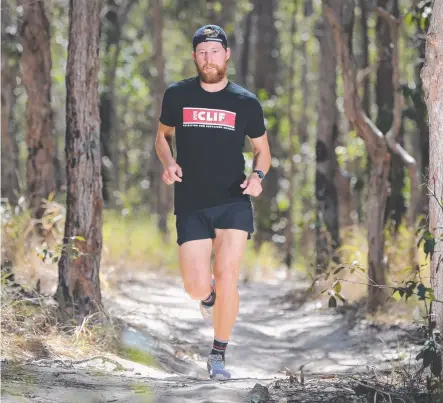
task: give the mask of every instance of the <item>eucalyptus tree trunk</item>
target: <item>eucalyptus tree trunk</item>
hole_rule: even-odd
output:
[[[103,17],[101,28],[101,36],[104,43],[103,72],[103,89],[100,95],[100,135],[102,162],[103,198],[105,205],[114,206],[114,201],[112,197],[112,190],[124,191],[120,176],[121,172],[120,168],[119,135],[119,130],[116,91],[116,74],[122,48],[122,33],[129,14],[139,0],[124,0],[117,5],[113,0],[106,0],[106,12]]]
[[[277,42],[278,32],[275,24],[276,20],[275,14],[277,7],[277,0],[255,0],[254,4],[256,16],[257,35],[254,52],[255,60],[254,89],[257,94],[264,93],[267,99],[273,98],[276,94],[277,82],[277,77],[276,72],[278,69],[277,58],[274,52],[277,46]],[[257,233],[254,239],[256,248],[259,248],[263,241],[272,239],[273,232],[272,228],[273,224],[279,222],[283,215],[278,206],[276,198],[280,188],[279,182],[283,176],[283,170],[281,166],[275,167],[271,167],[263,184],[263,191],[259,198],[254,201],[255,208],[257,212]],[[281,160],[283,157],[283,149],[277,136],[278,130],[278,117],[275,112],[275,107],[272,112],[272,117],[275,123],[272,127],[268,126],[269,142],[274,158]]]
[[[443,65],[443,13],[443,0],[436,0],[434,3],[429,30],[426,37],[426,52],[425,63],[421,75],[425,92],[425,97],[428,110],[430,134],[429,143],[429,177],[428,181],[429,203],[429,231],[433,234],[435,241],[434,251],[431,255],[431,281],[436,300],[443,301],[443,116],[442,112],[443,108]],[[438,329],[443,333],[443,304],[439,302],[432,302],[432,311],[435,315]]]
[[[103,205],[102,190],[100,142],[99,96],[98,92],[100,16],[103,0],[70,0],[69,19],[69,38],[66,83],[67,92],[66,111],[66,142],[65,149],[67,169],[67,207],[63,250],[59,263],[59,282],[56,297],[63,315],[76,316],[80,320],[91,313],[101,309],[101,298],[99,272],[102,246],[102,209]]]
[[[322,116],[318,123],[316,150],[316,176],[315,191],[317,203],[316,246],[316,267],[318,272],[323,272],[327,269],[331,256],[340,245],[339,230],[339,215],[337,191],[335,184],[335,174],[338,167],[335,153],[335,149],[338,132],[337,122],[338,118],[338,113],[336,105],[336,57],[331,25],[323,12],[321,20],[317,27],[317,36],[320,48],[318,116]]]
[[[157,76],[156,82],[154,87],[155,93],[156,123],[161,115],[162,97],[166,89],[165,70],[165,61],[163,49],[163,28],[164,24],[162,0],[152,0],[153,24],[154,43],[155,55],[154,57]],[[172,206],[172,188],[164,184],[161,179],[161,175],[163,168],[160,160],[153,158],[153,171],[156,172],[154,184],[155,188],[153,190],[157,196],[156,199],[156,212],[158,216],[157,224],[160,231],[164,234],[168,234],[167,220],[169,212]]]
[[[423,68],[426,55],[426,47],[425,32],[422,28],[421,24],[417,21],[416,26],[417,31],[416,40],[419,42],[417,47],[419,63],[418,62],[415,68],[415,79],[417,87],[415,95],[413,99],[415,111],[415,120],[418,132],[418,148],[420,151],[420,169],[421,177],[424,178],[428,176],[429,162],[429,128],[427,120],[428,114],[424,97],[423,84],[420,75]],[[425,216],[428,216],[429,200],[427,186],[421,186],[420,210],[419,212]]]
[[[26,168],[27,190],[31,213],[36,219],[41,218],[44,210],[42,203],[56,187],[55,181],[54,158],[53,124],[51,102],[51,72],[50,25],[44,0],[34,1],[19,0],[19,4],[23,7],[23,21],[21,27],[21,34],[23,49],[21,61],[23,80],[28,95],[26,109],[26,143],[28,151]]]
[[[376,124],[382,133],[386,134],[392,126],[394,109],[394,90],[392,77],[393,73],[392,56],[392,40],[390,25],[387,19],[382,16],[377,16],[376,32],[379,64],[377,71],[376,90],[375,92],[378,109]],[[391,189],[388,196],[385,216],[386,220],[391,220],[394,226],[396,232],[406,211],[405,199],[403,195],[404,179],[404,165],[400,156],[393,154],[391,157],[391,164],[389,176],[390,186]],[[385,9],[398,19],[399,15],[398,0],[378,0],[378,6]],[[401,126],[398,136],[399,143],[403,146],[403,131]]]
[[[6,29],[16,23],[12,18],[8,1],[3,0],[2,6],[1,40],[2,44],[1,49],[1,198],[7,198],[12,205],[16,204],[20,190],[19,183],[18,146],[17,139],[12,126],[14,122],[13,114],[16,98],[14,91],[17,86],[17,77],[19,73],[19,55],[17,51],[17,36]]]
[[[296,173],[296,165],[293,157],[296,151],[294,146],[295,142],[295,135],[294,131],[295,125],[295,121],[293,107],[295,91],[294,84],[294,78],[296,54],[296,46],[294,42],[294,38],[296,33],[296,27],[297,5],[295,0],[291,6],[293,7],[291,16],[290,33],[290,42],[291,48],[288,67],[288,112],[289,128],[288,149],[290,157],[289,166],[288,179],[289,183],[287,192],[289,203],[288,210],[287,223],[285,229],[285,263],[288,269],[291,269],[294,258],[293,252],[294,248],[294,236],[293,225],[294,223],[293,216],[295,196],[294,180]]]
[[[248,87],[248,79],[250,71],[251,45],[251,39],[253,15],[254,11],[252,10],[245,15],[242,26],[241,52],[239,52],[238,62],[238,66],[237,82],[243,86]]]

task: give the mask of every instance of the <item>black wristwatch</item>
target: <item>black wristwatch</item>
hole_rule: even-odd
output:
[[[253,173],[257,173],[257,174],[261,180],[262,182],[265,177],[265,174],[260,170],[253,170]]]

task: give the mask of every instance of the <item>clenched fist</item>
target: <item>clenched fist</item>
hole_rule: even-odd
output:
[[[254,197],[257,197],[262,191],[261,179],[259,177],[256,173],[253,173],[247,178],[245,180],[240,186],[244,189],[243,194],[247,194]]]
[[[182,169],[178,164],[174,162],[173,164],[167,166],[164,170],[164,171],[162,175],[162,179],[167,185],[171,185],[175,182],[182,182]]]

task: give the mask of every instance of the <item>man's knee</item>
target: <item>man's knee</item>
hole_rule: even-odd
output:
[[[235,264],[224,264],[220,269],[222,270],[218,270],[214,273],[215,281],[216,285],[222,287],[237,287],[238,281],[239,271]]]
[[[185,290],[189,296],[193,299],[198,300],[202,300],[206,299],[209,295],[211,291],[211,288],[210,283],[208,283],[199,279],[194,279],[196,280],[189,280],[184,282],[184,286]]]

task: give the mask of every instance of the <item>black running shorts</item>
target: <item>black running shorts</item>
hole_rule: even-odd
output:
[[[253,214],[251,202],[241,201],[203,209],[189,215],[176,215],[177,243],[180,245],[188,241],[204,239],[215,239],[215,229],[237,229],[247,231],[249,240],[254,231]]]

